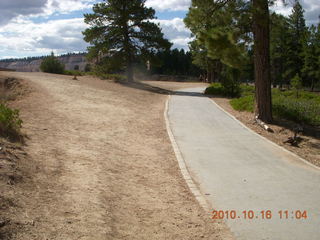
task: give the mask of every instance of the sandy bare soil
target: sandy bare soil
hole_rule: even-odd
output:
[[[167,95],[91,78],[79,77],[79,81],[75,81],[69,76],[52,75],[40,73],[1,73],[6,75],[26,79],[34,90],[26,97],[13,104],[21,110],[21,116],[24,121],[23,130],[28,137],[24,150],[28,155],[19,165],[23,180],[8,190],[14,201],[5,212],[10,221],[0,228],[3,238],[30,240],[37,239],[158,239],[227,239],[232,237],[223,223],[210,220],[210,215],[202,210],[182,179],[166,130],[163,117],[164,105]],[[180,82],[178,88],[185,87]]]

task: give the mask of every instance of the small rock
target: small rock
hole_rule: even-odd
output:
[[[1,228],[8,224],[9,222],[9,220],[0,220],[0,228]]]

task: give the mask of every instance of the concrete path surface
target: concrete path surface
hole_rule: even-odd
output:
[[[191,175],[212,207],[212,209],[224,211],[224,218],[236,238],[242,240],[320,240],[320,171],[300,160],[299,158],[252,132],[222,110],[210,99],[201,95],[203,88],[182,90],[180,94],[171,96],[169,103],[168,116],[171,129],[180,151]],[[298,219],[305,210],[307,218]],[[269,210],[273,216],[265,214]],[[229,217],[234,219],[226,219],[228,210]],[[234,211],[230,217],[231,210]]]

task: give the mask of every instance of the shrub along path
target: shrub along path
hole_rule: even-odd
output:
[[[28,171],[29,178],[11,188],[11,192],[17,200],[17,205],[9,209],[13,216],[11,224],[13,239],[60,239],[131,239],[221,239],[225,240],[231,238],[225,226],[218,221],[212,221],[207,213],[202,210],[188,189],[181,175],[166,131],[163,114],[166,95],[132,88],[109,82],[87,77],[78,77],[79,81],[72,80],[72,76],[53,75],[40,73],[4,73],[7,75],[28,80],[35,89],[32,94],[16,103],[21,110],[21,117],[24,121],[23,130],[28,136],[26,150],[28,154],[27,165],[23,172]]]

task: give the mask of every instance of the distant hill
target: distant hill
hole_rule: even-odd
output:
[[[40,70],[40,65],[42,61],[42,59],[46,56],[42,56],[40,57],[33,57],[18,59],[8,59],[0,60],[0,69],[9,69],[18,71],[23,72],[39,72]],[[65,69],[68,70],[74,70],[76,66],[79,66],[79,70],[84,71],[85,67],[88,62],[85,57],[86,53],[82,53],[78,54],[67,54],[59,56],[58,59],[65,65]]]

